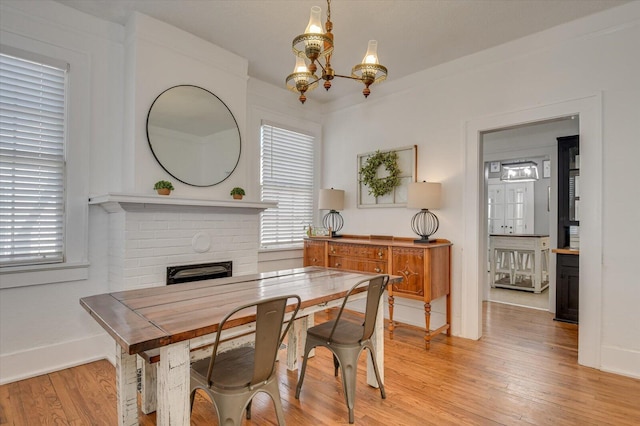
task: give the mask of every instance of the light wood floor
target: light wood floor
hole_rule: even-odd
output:
[[[441,335],[433,340],[430,351],[424,351],[421,330],[406,326],[397,328],[394,340],[385,341],[385,368],[387,399],[382,401],[378,390],[366,386],[364,356],[361,360],[355,410],[356,424],[371,425],[640,425],[640,381],[577,365],[577,326],[552,321],[552,315],[546,312],[501,304],[485,302],[484,336],[479,342]],[[0,424],[21,425],[57,424],[82,425],[116,425],[115,379],[113,366],[105,360],[5,385],[0,387]],[[289,425],[327,425],[348,424],[340,379],[333,376],[332,361],[327,350],[318,350],[317,355],[309,364],[300,400],[294,398],[297,374],[279,365],[283,405]],[[253,401],[253,418],[247,425],[275,425],[275,415],[270,399],[262,394]],[[197,397],[191,424],[200,425],[217,423],[213,406],[203,397]],[[155,415],[139,417],[142,425],[155,425]]]

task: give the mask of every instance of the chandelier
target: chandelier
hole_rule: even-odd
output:
[[[323,31],[321,20],[321,9],[317,6],[312,6],[309,22],[304,33],[295,37],[292,43],[292,49],[297,58],[293,73],[286,78],[287,89],[300,94],[299,101],[304,104],[306,97],[305,93],[316,88],[320,80],[324,80],[323,86],[327,91],[331,88],[332,80],[336,77],[346,78],[359,81],[364,84],[363,95],[367,98],[371,92],[369,86],[375,83],[385,80],[387,76],[387,68],[379,64],[377,53],[377,41],[369,40],[367,51],[361,63],[353,66],[351,76],[336,74],[331,65],[331,58],[334,47],[330,6],[331,0],[327,0],[327,20],[325,24],[326,32]],[[319,65],[321,69],[321,76],[316,75]]]

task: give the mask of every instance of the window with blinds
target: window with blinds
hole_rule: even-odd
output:
[[[314,160],[314,137],[309,135],[270,125],[264,123],[261,128],[261,200],[266,201],[277,201],[279,207],[272,209],[267,209],[261,215],[261,245],[265,247],[301,243],[306,232],[306,228],[313,220]]]
[[[65,171],[65,103],[67,72],[66,68],[4,54],[0,55],[0,266],[26,265],[64,262]]]

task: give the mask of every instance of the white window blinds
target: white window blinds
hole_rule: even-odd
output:
[[[66,70],[40,63],[0,53],[0,266],[24,265],[60,262],[64,262],[65,152],[65,108]]]
[[[314,158],[314,137],[309,135],[270,125],[264,123],[261,128],[261,197],[263,201],[277,201],[279,207],[272,209],[266,209],[261,216],[261,246],[285,245],[302,242],[306,231],[305,227],[313,221]]]

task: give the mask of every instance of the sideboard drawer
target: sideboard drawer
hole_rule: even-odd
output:
[[[357,259],[340,256],[335,256],[329,255],[329,262],[328,266],[330,267],[348,270],[375,273],[387,273],[387,261],[369,261],[362,259]]]
[[[376,260],[388,260],[388,251],[387,247],[381,246],[364,245],[356,244],[345,244],[330,242],[328,248],[329,255],[345,256]]]

